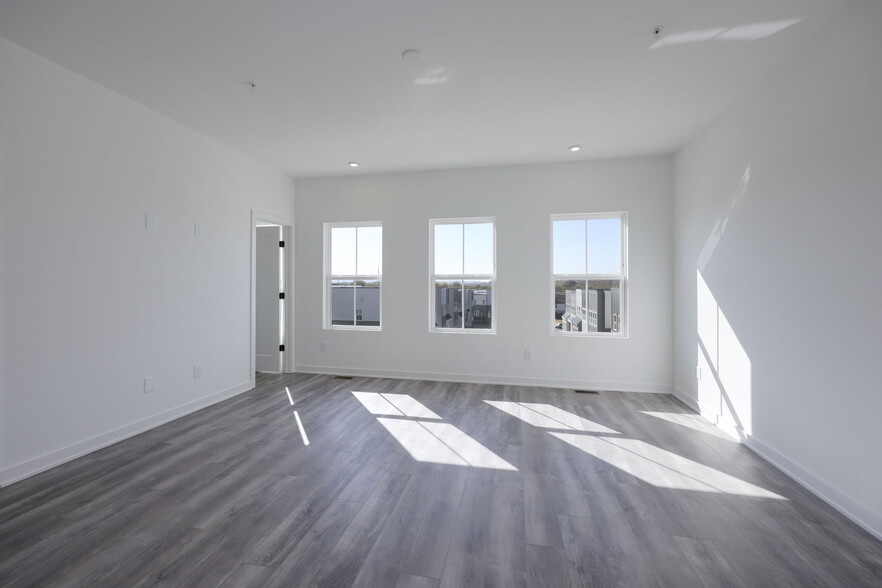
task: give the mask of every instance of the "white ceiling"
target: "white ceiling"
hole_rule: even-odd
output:
[[[845,8],[848,0],[129,0],[0,0],[0,35],[96,81],[202,133],[298,177],[591,159],[673,152]],[[422,51],[421,62],[405,62],[400,54],[410,47]],[[655,24],[664,26],[660,40],[650,34]],[[584,146],[576,155],[566,151],[571,143]],[[356,171],[346,165],[351,159],[362,163]]]

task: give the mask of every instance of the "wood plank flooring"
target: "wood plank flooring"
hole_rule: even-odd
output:
[[[0,586],[189,586],[282,587],[637,586],[882,586],[882,544],[742,446],[728,438],[668,396],[618,393],[579,394],[570,390],[323,376],[299,375],[259,376],[257,389],[0,490]],[[296,409],[310,442],[305,446],[293,414]]]

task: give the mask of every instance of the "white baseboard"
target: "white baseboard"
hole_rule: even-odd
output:
[[[681,388],[675,386],[673,390],[673,396],[692,410],[716,426],[722,431],[736,440],[743,440],[745,436],[744,432],[738,427],[736,423],[728,421],[722,418],[716,407],[704,405],[687,393]]]
[[[102,448],[227,399],[254,388],[249,381],[184,404],[152,416],[55,450],[35,458],[29,459],[0,470],[0,487],[14,483]]]
[[[672,390],[672,395],[678,400],[695,412],[700,414],[702,413],[701,408],[697,400],[693,398],[680,388],[678,386],[674,386]]]
[[[743,444],[834,508],[878,539],[882,540],[882,515],[863,505],[821,479],[804,467],[792,461],[755,437],[746,434]]]
[[[651,393],[667,394],[671,392],[670,386],[653,384],[626,382],[607,382],[511,376],[448,373],[416,372],[397,370],[383,370],[332,366],[298,365],[295,371],[301,373],[339,375],[384,378],[486,384],[513,385],[608,391]]]
[[[705,417],[723,431],[742,443],[758,455],[848,518],[882,541],[882,515],[874,512],[862,504],[855,501],[834,487],[825,482],[805,468],[789,459],[755,437],[747,434],[733,423],[720,419],[718,414],[711,418],[713,411],[703,411],[698,401],[687,394],[681,388],[674,386],[673,396],[696,412]]]

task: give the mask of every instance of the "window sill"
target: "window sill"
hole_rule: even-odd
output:
[[[630,335],[623,333],[599,332],[571,332],[556,330],[552,330],[551,335],[555,337],[574,338],[599,338],[622,339],[628,339]]]
[[[496,331],[493,329],[461,329],[457,328],[443,329],[433,327],[429,329],[429,333],[456,334],[472,334],[491,335],[495,335]]]

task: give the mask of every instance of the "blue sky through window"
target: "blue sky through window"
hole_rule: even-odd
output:
[[[457,223],[453,224],[435,224],[434,229],[434,275],[460,275],[465,274],[490,275],[494,274],[494,250],[493,223]]]
[[[616,218],[608,219],[578,219],[556,220],[553,224],[553,274],[617,274],[621,272],[621,219]]]
[[[331,275],[382,275],[382,226],[366,226],[364,227],[332,227],[331,232]]]
[[[459,275],[463,273],[463,224],[439,224],[435,227],[435,243],[434,247],[435,265],[435,275]]]
[[[588,242],[587,251],[588,261],[587,259],[588,273],[597,274],[617,274],[621,272],[621,220],[617,218],[610,219],[591,219],[587,221],[587,236]]]

